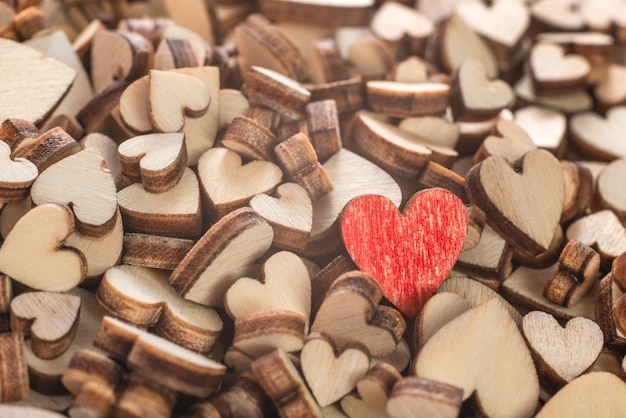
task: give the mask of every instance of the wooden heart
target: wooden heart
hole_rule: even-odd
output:
[[[52,165],[39,175],[31,189],[31,197],[35,205],[51,202],[70,206],[76,218],[76,228],[81,234],[94,237],[101,237],[111,232],[115,225],[117,210],[117,192],[114,179],[107,168],[101,153],[95,148],[87,148]]]
[[[343,397],[340,404],[342,409],[346,415],[351,418],[390,418],[386,411],[387,403],[394,384],[402,379],[402,375],[392,366],[387,363],[382,362],[372,366],[364,378],[359,381],[356,386],[356,390],[358,394],[352,393]]]
[[[594,95],[604,110],[622,104],[626,101],[626,66],[610,63],[608,69],[598,81],[594,89]],[[611,38],[611,46],[613,41]]]
[[[626,219],[626,197],[619,191],[626,180],[626,157],[614,161],[607,165],[597,178],[597,192],[604,207],[611,209],[622,219]]]
[[[560,91],[562,90],[567,91],[579,87],[584,86],[585,80],[591,69],[591,65],[587,59],[579,55],[565,55],[564,49],[559,45],[548,43],[538,43],[532,49],[530,53],[530,68],[536,92],[540,94],[544,92]]]
[[[560,220],[565,198],[565,182],[562,168],[558,160],[548,151],[539,149],[527,152],[516,164],[512,165],[504,157],[492,156],[472,168],[466,177],[466,190],[470,201],[480,207],[486,213],[488,222],[510,245],[532,254],[538,254],[548,250]]]
[[[293,183],[280,184],[276,191],[276,198],[265,194],[259,194],[250,199],[250,207],[270,223],[274,230],[274,238],[273,245],[283,248],[297,251],[306,248],[312,225],[312,205],[311,200],[306,190],[297,184]]]
[[[307,338],[300,354],[301,367],[305,379],[313,395],[320,406],[324,407],[331,404],[340,399],[354,389],[358,381],[365,376],[370,366],[370,357],[368,351],[361,345],[345,346],[341,351],[337,351],[332,340],[321,333],[311,333]]]
[[[38,169],[33,163],[26,159],[22,158],[11,159],[11,147],[5,142],[0,140],[0,200],[4,202],[23,199],[27,197],[29,193],[30,187],[35,180],[38,174]]]
[[[537,408],[539,397],[539,383],[532,357],[518,328],[505,308],[498,299],[492,299],[464,313],[445,325],[427,341],[418,354],[413,367],[413,373],[418,376],[449,384],[463,389],[463,400],[467,400],[473,393],[481,410],[487,416],[503,416],[532,417]]]
[[[567,120],[564,114],[555,110],[546,107],[534,106],[528,106],[515,111],[515,123],[525,131],[537,147],[546,149],[558,156],[560,156],[564,150],[567,127]]]
[[[34,354],[41,358],[55,358],[65,352],[72,342],[77,329],[81,303],[80,297],[73,295],[49,292],[27,292],[15,297],[11,302],[11,328],[14,332],[18,331],[31,338],[31,347]]]
[[[372,31],[379,37],[387,42],[397,51],[402,47],[402,41],[407,37],[414,48],[425,45],[425,39],[434,33],[434,25],[432,21],[424,16],[414,8],[407,5],[394,2],[390,2],[387,4],[383,4],[374,15],[371,22]]]
[[[209,203],[208,209],[212,219],[217,220],[233,210],[246,205],[252,197],[260,193],[270,192],[282,181],[282,171],[278,166],[268,161],[255,160],[243,165],[241,158],[236,152],[223,148],[213,148],[203,154],[198,163],[198,172],[203,192]]]
[[[509,49],[517,46],[524,35],[530,24],[530,14],[527,7],[523,4],[515,2],[495,2],[489,7],[482,3],[478,2],[462,2],[456,7],[456,11],[471,28],[481,35],[497,44],[500,44]]]
[[[604,343],[602,331],[595,322],[587,318],[579,317],[569,320],[564,329],[551,314],[540,311],[533,311],[524,316],[522,323],[523,333],[536,360],[539,374],[558,388],[573,380],[591,367],[599,356]]]
[[[422,378],[409,376],[399,381],[393,388],[387,407],[387,412],[391,418],[418,418],[426,416],[436,416],[439,418],[453,418],[458,417],[461,412],[462,403],[461,399],[463,391],[460,388],[444,383]]]
[[[527,152],[537,148],[529,136],[516,122],[507,120],[499,120],[496,125],[499,136],[493,135],[489,135],[482,143],[474,156],[474,162],[477,163],[491,156],[496,155],[504,157],[511,162],[514,162],[522,157]]]
[[[533,17],[543,24],[558,31],[580,31],[584,29],[585,23],[580,11],[577,6],[577,0],[545,0],[536,2],[531,5],[531,10]]]
[[[3,74],[3,82],[0,91],[0,121],[9,118],[23,119],[33,123],[39,123],[52,111],[70,88],[76,76],[76,71],[69,67],[33,49],[7,39],[0,39],[0,54],[3,58],[0,64],[0,74]]]
[[[626,229],[623,224],[614,212],[610,210],[603,210],[583,217],[570,224],[566,232],[567,239],[574,239],[592,247],[597,250],[601,257],[603,265],[609,266],[613,259],[626,251]]]
[[[68,247],[61,247],[62,242],[74,231],[74,216],[68,207],[50,203],[38,206],[26,213],[15,225],[0,248],[0,270],[15,280],[34,289],[48,291],[66,291],[75,287],[83,281],[87,272],[86,261],[82,253]]]
[[[573,145],[582,153],[590,158],[594,158],[604,161],[610,161],[617,158],[626,157],[626,145],[622,139],[622,129],[626,120],[626,106],[617,106],[610,109],[606,112],[606,119],[594,112],[586,112],[575,115],[570,119],[569,126],[570,137]]]
[[[390,200],[382,196],[374,195],[362,196],[351,201],[344,210],[341,220],[342,237],[346,248],[359,269],[373,275],[379,283],[383,294],[406,315],[414,317],[421,307],[435,291],[451,270],[463,247],[467,230],[467,217],[464,203],[456,196],[445,189],[429,189],[415,194],[407,204],[402,215]]]

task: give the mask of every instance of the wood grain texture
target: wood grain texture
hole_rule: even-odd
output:
[[[0,400],[4,403],[12,402],[22,400],[28,398],[29,388],[29,379],[25,351],[23,334],[18,332],[0,334],[0,352],[2,360],[0,363]]]
[[[402,379],[402,375],[392,366],[383,362],[372,366],[365,376],[356,383],[356,394],[352,393],[343,397],[340,403],[343,411],[349,418],[389,418],[386,409],[389,396],[395,383]]]
[[[389,398],[387,406],[387,412],[391,418],[410,417],[420,417],[426,415],[434,415],[443,418],[453,418],[459,415],[462,403],[462,389],[448,384],[418,377],[409,376],[397,382],[394,386]]]
[[[41,173],[51,166],[64,158],[72,155],[80,151],[80,146],[65,130],[59,127],[55,127],[47,131],[36,137],[30,137],[23,140],[14,148],[12,155],[12,159],[21,158],[25,158],[33,163]]]
[[[274,148],[279,142],[275,135],[268,129],[255,120],[245,116],[240,115],[233,118],[222,138],[221,142],[222,146],[239,153],[243,158],[274,161]]]
[[[374,1],[368,0],[346,1],[329,3],[324,1],[309,0],[303,1],[298,1],[262,0],[259,5],[263,14],[275,20],[293,20],[297,22],[312,24],[318,24],[324,26],[351,26],[368,25],[371,11],[374,5]]]
[[[5,142],[0,142],[0,199],[5,202],[23,199],[27,197],[30,191],[30,187],[35,180],[38,174],[38,170],[36,166],[28,160],[23,158],[11,159],[11,147]]]
[[[447,85],[440,83],[402,83],[394,81],[370,81],[366,83],[366,98],[369,109],[374,112],[402,118],[430,115],[440,115],[444,113],[447,106],[450,89]]]
[[[135,233],[126,233],[124,235],[122,263],[132,265],[169,270],[174,270],[193,246],[194,241],[186,239]]]

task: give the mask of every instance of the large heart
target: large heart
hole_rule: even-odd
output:
[[[379,283],[383,294],[405,314],[413,318],[421,307],[443,281],[452,268],[462,249],[467,231],[467,218],[465,206],[457,196],[444,189],[428,189],[415,194],[407,204],[403,216],[388,198],[377,195],[364,195],[353,200],[345,207],[341,221],[342,237],[347,250],[359,269],[374,276]]]

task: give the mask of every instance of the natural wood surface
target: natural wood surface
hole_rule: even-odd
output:
[[[125,264],[169,270],[174,270],[193,246],[194,241],[186,239],[135,233],[125,233],[123,240],[123,257],[122,262]]]
[[[24,335],[18,332],[0,334],[0,354],[2,354],[2,360],[0,370],[0,400],[4,403],[19,401],[27,398],[29,391],[29,379],[24,344]]]
[[[389,417],[386,410],[388,398],[395,383],[402,379],[402,375],[393,367],[386,363],[379,363],[371,367],[371,368],[364,377],[357,382],[356,387],[357,394],[352,393],[343,397],[340,404],[346,415],[351,418],[375,418],[373,417],[385,418]]]
[[[410,417],[420,417],[426,415],[444,418],[450,417],[451,418],[458,416],[460,412],[461,406],[462,389],[454,386],[439,382],[417,377],[410,376],[398,381],[394,386],[387,405],[387,412],[391,418]]]

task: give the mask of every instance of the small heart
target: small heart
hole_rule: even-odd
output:
[[[252,209],[268,221],[274,230],[274,245],[279,247],[296,251],[306,249],[312,226],[312,216],[313,212],[311,200],[305,189],[294,183],[286,183],[278,186],[275,198],[266,194],[259,194],[252,198],[250,202]]]
[[[456,11],[470,27],[478,33],[496,44],[502,45],[507,48],[513,48],[517,46],[526,32],[530,24],[530,14],[528,9],[523,3],[502,1],[492,3],[491,8],[480,2],[462,2],[456,7]]]
[[[540,23],[559,31],[571,31],[576,32],[581,31],[585,28],[585,23],[579,9],[579,4],[577,0],[541,0],[530,5],[533,18],[539,21]]]
[[[358,381],[365,376],[370,366],[370,357],[366,348],[360,345],[347,346],[338,352],[332,340],[321,333],[311,333],[307,338],[300,354],[301,367],[305,379],[319,405],[323,407],[331,404],[340,399],[354,389]]]
[[[622,104],[626,101],[626,66],[610,63],[608,69],[598,81],[594,89],[594,95],[604,110]],[[613,39],[611,39],[611,44],[612,46]]]
[[[491,227],[511,245],[531,254],[538,254],[548,250],[558,227],[565,199],[565,183],[563,171],[559,161],[548,151],[539,149],[529,151],[513,165],[503,157],[493,155],[472,168],[466,177],[466,191],[471,202],[483,210]]]
[[[622,132],[624,124],[626,120],[626,106],[617,106],[607,110],[605,119],[599,114],[592,112],[586,112],[577,114],[572,117],[569,122],[569,129],[572,145],[584,155],[604,161],[609,161],[626,156],[626,143],[623,139]]]
[[[72,343],[77,329],[81,303],[80,297],[74,295],[50,292],[27,292],[15,297],[11,302],[11,328],[14,332],[18,331],[31,338],[31,347],[34,354],[41,358],[49,359],[57,357],[67,350]]]
[[[11,147],[5,142],[0,140],[0,200],[3,202],[18,200],[28,197],[30,187],[35,180],[38,174],[38,169],[33,163],[26,159],[22,158],[11,159]]]
[[[556,387],[560,387],[573,380],[591,367],[598,357],[603,347],[604,341],[602,332],[597,323],[587,318],[579,317],[569,320],[564,328],[560,326],[556,319],[551,315],[542,311],[533,311],[524,316],[522,323],[523,333],[537,362],[539,373]]]
[[[463,400],[467,400],[473,393],[476,398],[476,402],[486,416],[502,416],[531,417],[537,409],[539,398],[539,383],[532,357],[518,328],[506,309],[498,299],[492,299],[462,314],[444,326],[428,340],[419,352],[413,366],[413,375],[449,384],[463,389]]]
[[[604,207],[611,209],[622,219],[626,219],[626,196],[620,192],[621,187],[626,181],[626,157],[614,161],[607,165],[597,178],[597,192]]]
[[[474,162],[477,163],[491,156],[496,155],[504,157],[509,161],[513,162],[521,158],[527,152],[537,148],[526,132],[514,121],[503,120],[499,120],[496,125],[496,130],[500,136],[490,135],[484,140],[474,156]]]
[[[567,92],[578,87],[583,87],[587,76],[591,70],[591,66],[588,60],[582,56],[573,54],[565,55],[564,49],[559,45],[548,43],[539,43],[532,47],[530,54],[530,68],[535,90],[539,94],[546,92],[558,92],[563,91]]]
[[[87,270],[86,261],[83,254],[71,248],[62,247],[62,242],[74,231],[74,216],[68,207],[50,203],[37,206],[20,218],[6,238],[0,249],[0,271],[23,284],[38,290],[63,292],[72,289],[82,282],[86,276]]]
[[[341,220],[342,237],[347,250],[359,269],[373,275],[380,284],[383,294],[406,315],[414,317],[419,310],[450,272],[462,249],[467,231],[467,218],[465,206],[457,196],[444,189],[429,189],[417,193],[412,197],[401,214],[393,203],[385,197],[376,195],[366,195],[353,200],[345,207]]]
[[[392,366],[387,363],[378,363],[371,367],[366,376],[357,383],[356,388],[358,395],[354,393],[349,394],[343,397],[341,401],[341,408],[348,417],[353,418],[390,418],[386,410],[388,399],[394,385],[402,379],[402,375]]]
[[[515,123],[525,131],[537,147],[545,149],[560,157],[564,150],[567,127],[567,119],[563,113],[546,107],[536,106],[530,105],[515,111]]]
[[[571,224],[566,231],[566,237],[568,240],[575,239],[586,245],[593,247],[600,255],[604,266],[609,266],[614,259],[626,251],[626,229],[623,224],[614,212],[610,210],[603,210],[580,218]]]

